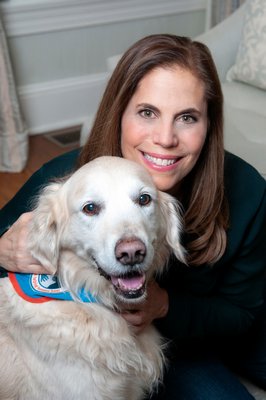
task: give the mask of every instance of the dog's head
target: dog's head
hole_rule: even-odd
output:
[[[106,280],[120,300],[129,301],[140,301],[145,295],[146,283],[154,273],[161,271],[167,261],[169,255],[172,251],[180,261],[184,262],[184,252],[180,243],[180,236],[181,226],[179,208],[175,199],[167,194],[157,190],[150,176],[144,168],[133,162],[117,157],[100,157],[82,167],[64,182],[49,185],[40,197],[33,221],[30,244],[33,255],[52,273],[65,275],[63,263],[59,264],[62,251],[69,251],[78,256],[84,266],[85,261],[89,281],[91,268],[101,275],[101,279]],[[84,286],[84,281],[79,283]]]

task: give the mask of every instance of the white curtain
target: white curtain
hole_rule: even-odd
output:
[[[28,132],[24,121],[22,117],[15,85],[10,56],[8,49],[7,42],[3,25],[0,18],[0,171],[11,172],[18,172],[22,171],[26,163],[28,155]]]
[[[209,29],[217,24],[226,18],[231,14],[240,6],[246,1],[244,0],[208,0],[208,15],[209,13],[207,24],[207,28]]]

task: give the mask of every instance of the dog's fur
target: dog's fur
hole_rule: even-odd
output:
[[[171,251],[184,262],[184,254],[179,238],[181,227],[178,206],[172,197],[157,190],[147,172],[137,164],[117,157],[101,157],[85,165],[66,180],[48,185],[39,198],[30,232],[30,248],[33,254],[52,274],[56,274],[64,287],[77,297],[76,301],[51,301],[41,304],[34,304],[26,301],[17,295],[7,278],[0,279],[0,398],[22,400],[69,400],[76,399],[99,400],[135,400],[143,398],[144,393],[153,389],[161,378],[164,362],[162,339],[153,326],[149,326],[140,335],[134,335],[132,329],[118,313],[120,303],[137,303],[145,300],[145,285],[141,288],[135,287],[131,290],[120,283],[125,274],[145,275],[147,282],[154,274],[162,272]],[[83,286],[98,299],[98,303],[83,303],[78,300],[78,291]]]

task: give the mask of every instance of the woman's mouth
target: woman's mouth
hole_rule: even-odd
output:
[[[142,152],[145,162],[150,166],[157,169],[169,170],[175,167],[175,165],[182,157],[156,156],[146,153]]]

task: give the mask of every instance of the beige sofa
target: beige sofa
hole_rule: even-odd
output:
[[[247,2],[228,18],[218,25],[205,33],[197,37],[196,39],[205,43],[210,49],[214,58],[222,84],[224,99],[225,125],[225,147],[229,150],[243,158],[257,168],[262,175],[266,178],[266,89],[265,85],[266,69],[266,0],[253,0],[253,6],[262,7],[262,9],[251,8],[251,2]],[[242,50],[242,57],[246,57],[246,61],[252,63],[254,68],[258,68],[258,73],[262,74],[261,78],[261,82],[240,76],[241,82],[234,74],[231,67],[236,63],[238,52]],[[251,41],[254,51],[250,59],[247,58],[249,50],[243,46],[244,39]],[[256,46],[256,40],[260,40],[260,46],[259,51],[263,51],[263,56],[262,60],[256,60],[256,52],[258,53]],[[253,38],[251,30],[254,26],[259,36]],[[240,49],[240,42],[243,49]],[[248,83],[244,82],[248,79]]]

